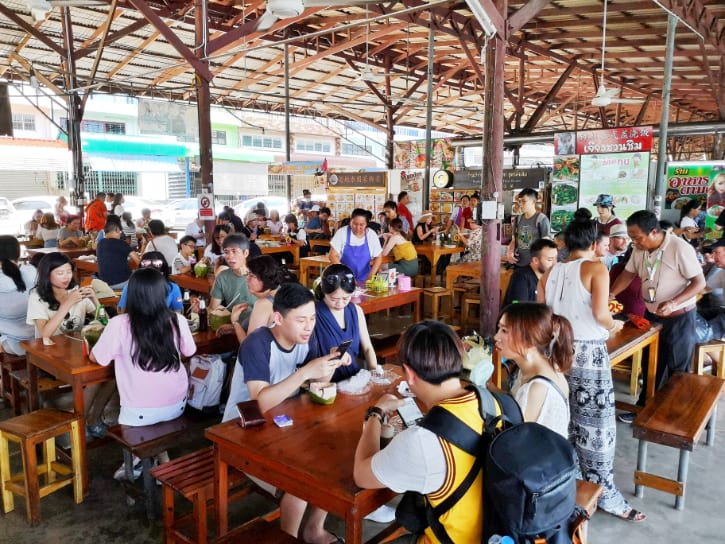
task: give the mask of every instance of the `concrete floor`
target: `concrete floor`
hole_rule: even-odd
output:
[[[645,512],[649,517],[644,523],[629,523],[600,512],[595,515],[589,526],[589,543],[639,544],[643,542],[693,542],[712,543],[725,541],[725,519],[721,509],[725,495],[725,469],[722,462],[725,445],[725,415],[717,423],[715,447],[698,446],[691,456],[685,509],[681,512],[674,509],[674,496],[646,488],[643,500],[634,498],[633,473],[636,462],[637,445],[627,424],[618,423],[616,482],[634,507]],[[42,524],[31,528],[26,522],[24,502],[16,500],[16,510],[0,517],[0,544],[81,543],[118,544],[131,542],[141,544],[162,542],[161,521],[147,521],[140,503],[135,507],[127,507],[123,487],[111,477],[123,458],[119,449],[112,441],[89,450],[91,479],[89,493],[82,504],[74,505],[70,488],[63,489],[41,500]],[[275,508],[272,501],[257,495],[236,505],[230,517],[231,523],[238,524]],[[678,455],[674,449],[651,445],[648,467],[670,477],[675,477]],[[194,431],[170,453],[172,458],[202,447],[206,443],[202,429],[215,423],[217,418],[197,415]],[[328,519],[328,527],[339,534],[344,531],[341,520]],[[382,527],[366,521],[366,537],[373,534]],[[1,408],[0,419],[11,417],[10,410]],[[724,401],[720,401],[720,414],[725,413]],[[19,464],[19,455],[15,454],[13,462]],[[617,388],[624,390],[623,382]]]

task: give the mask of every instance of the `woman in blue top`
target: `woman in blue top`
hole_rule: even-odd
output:
[[[377,369],[377,358],[368,331],[364,314],[361,308],[350,303],[355,287],[355,276],[350,268],[341,264],[331,264],[324,270],[319,284],[316,289],[317,303],[316,302],[317,319],[310,343],[310,349],[318,348],[318,353],[329,353],[345,340],[353,340],[347,352],[350,356],[352,363],[348,366],[343,365],[337,368],[331,381],[339,381],[351,377],[360,370],[357,361],[358,354],[364,358],[370,371]]]
[[[183,308],[182,294],[178,285],[169,279],[169,266],[161,252],[148,252],[143,255],[138,268],[152,268],[162,273],[167,283],[167,290],[166,303],[169,308],[176,312],[181,312]],[[123,289],[118,305],[119,313],[124,310],[126,303],[128,284]]]
[[[349,225],[339,229],[332,238],[329,256],[330,262],[334,264],[344,264],[352,271],[358,280],[364,281],[376,274],[382,262],[382,249],[378,236],[367,227],[370,217],[370,212],[360,208],[355,208],[352,213]]]
[[[18,240],[12,236],[0,236],[0,299],[2,303],[0,307],[0,352],[18,355],[24,355],[26,351],[18,344],[24,340],[35,338],[35,327],[26,323],[29,290],[35,285],[37,277],[37,270],[31,265],[17,265],[20,254],[20,246]]]

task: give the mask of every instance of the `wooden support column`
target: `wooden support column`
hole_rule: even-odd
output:
[[[208,81],[198,69],[195,73],[195,83],[197,99],[197,107],[199,138],[199,154],[200,160],[202,188],[206,190],[212,195],[214,194],[213,173],[213,162],[210,111],[211,99]],[[208,17],[205,0],[195,0],[195,38],[196,50],[200,56],[199,60],[208,71],[208,61],[205,57],[205,50],[209,37],[206,21]],[[211,243],[215,222],[213,218],[205,220],[205,231],[207,243]]]
[[[504,35],[496,34],[490,41],[486,53],[486,72],[484,92],[485,100],[482,182],[482,199],[494,199],[500,204],[503,200],[502,187],[504,144],[504,69],[506,42]],[[480,333],[484,336],[491,336],[495,333],[500,303],[501,231],[501,218],[483,221],[482,229],[480,309]],[[497,3],[497,7],[505,14],[506,2]]]
[[[8,85],[7,83],[0,83],[0,136],[6,136],[13,137],[12,112],[9,98]]]

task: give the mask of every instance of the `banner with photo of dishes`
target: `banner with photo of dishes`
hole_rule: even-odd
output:
[[[700,178],[707,178],[706,227],[712,229],[721,213],[725,212],[725,161],[702,163],[697,165],[700,174]]]
[[[551,229],[556,232],[563,230],[573,219],[579,197],[579,186],[580,160],[578,155],[559,155],[554,158],[552,176],[551,199]],[[557,150],[570,150],[570,148],[562,145],[560,135],[555,136],[555,145]],[[566,142],[572,142],[568,138]]]
[[[614,201],[616,215],[624,219],[634,212],[646,208],[647,185],[652,143],[652,127],[627,127],[623,128],[578,132],[576,136],[576,148],[581,160],[579,194],[579,206],[589,208],[596,217],[595,202],[598,194],[612,194]]]

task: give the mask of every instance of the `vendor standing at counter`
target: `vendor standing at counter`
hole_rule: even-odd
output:
[[[369,214],[365,209],[357,208],[352,211],[350,224],[339,229],[332,238],[329,256],[330,262],[334,264],[344,264],[352,270],[358,281],[365,281],[377,273],[382,262],[382,249],[377,235],[368,228],[368,220]]]

